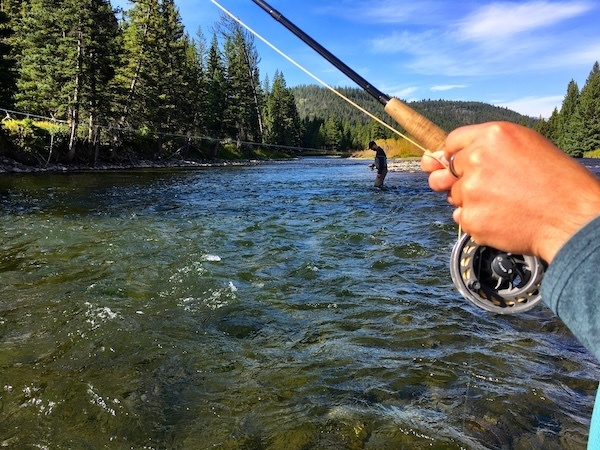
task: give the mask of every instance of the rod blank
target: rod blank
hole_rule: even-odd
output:
[[[325,48],[304,32],[263,0],[253,0],[253,2],[259,6],[285,27],[333,65],[381,103],[385,106],[391,98],[386,95],[373,86],[366,80]]]

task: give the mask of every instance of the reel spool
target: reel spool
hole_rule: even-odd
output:
[[[463,296],[474,304],[488,311],[503,314],[512,314],[526,311],[532,308],[541,300],[540,287],[546,265],[541,259],[531,256],[513,254],[500,251],[491,247],[481,246],[474,242],[469,235],[463,234],[452,250],[450,266],[451,276],[455,286]]]

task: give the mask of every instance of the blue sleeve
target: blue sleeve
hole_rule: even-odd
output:
[[[579,230],[561,249],[555,257],[544,276],[541,289],[541,295],[544,301],[551,309],[565,324],[579,341],[600,361],[600,216]]]

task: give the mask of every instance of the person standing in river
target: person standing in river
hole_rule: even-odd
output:
[[[374,163],[368,166],[372,169],[376,169],[377,173],[375,181],[374,186],[378,188],[383,188],[383,183],[388,171],[387,166],[387,158],[386,154],[382,148],[374,141],[370,141],[368,147],[371,151],[372,150],[376,152]]]

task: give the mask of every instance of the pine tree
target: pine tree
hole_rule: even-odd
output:
[[[112,87],[121,49],[120,30],[113,10],[108,0],[92,0],[86,4],[89,8],[86,12],[83,7],[81,9],[85,14],[82,21],[83,25],[82,33],[84,37],[83,60],[83,66],[82,103],[88,119],[88,141],[90,150],[91,162],[96,163],[99,156],[100,134],[100,126],[105,126],[112,118],[111,110],[115,98]]]
[[[237,147],[241,148],[241,142],[247,140],[247,114],[249,98],[247,94],[246,88],[248,84],[247,73],[244,66],[243,60],[240,56],[239,40],[237,36],[225,36],[224,54],[226,71],[226,86],[228,101],[225,113],[225,132],[227,136],[234,137],[237,141]]]
[[[236,138],[239,149],[242,141],[259,140],[261,126],[259,94],[258,57],[251,38],[245,33],[240,25],[230,19],[224,22],[226,71],[227,75],[227,87],[229,100],[226,115],[226,121],[228,129],[228,134]]]
[[[118,108],[120,115],[119,125],[123,127],[128,126],[135,128],[147,127],[155,111],[154,102],[156,95],[156,90],[148,82],[157,77],[157,73],[154,69],[153,50],[159,45],[158,41],[157,30],[160,23],[159,5],[157,0],[130,0],[134,6],[126,13],[126,20],[123,26],[123,58],[116,75],[119,95]]]
[[[301,127],[301,123],[297,109],[295,98],[291,90],[287,88],[283,74],[277,70],[274,76],[271,89],[266,95],[264,118],[265,142],[281,145],[292,146],[300,145],[302,132]]]
[[[296,146],[300,145],[303,132],[302,125],[296,105],[296,101],[293,93],[291,89],[286,89],[283,101],[284,111],[286,120],[285,135],[286,142],[288,146]],[[282,75],[281,74],[283,80],[283,73]]]
[[[114,13],[108,0],[89,0],[83,3],[78,0],[65,0],[60,11],[72,11],[63,23],[66,34],[72,39],[64,41],[67,49],[74,57],[70,67],[70,91],[65,92],[69,100],[70,138],[67,158],[68,162],[74,158],[77,145],[77,135],[80,119],[84,113],[88,116],[89,133],[88,138],[90,150],[94,149],[93,162],[98,159],[98,137],[96,133],[100,121],[104,121],[108,115],[112,99],[109,92],[109,84],[114,76],[116,63],[118,27]]]
[[[205,74],[206,70],[206,63],[207,51],[205,38],[200,28],[198,28],[195,39],[191,39],[187,38],[186,51],[186,61],[184,69],[184,78],[189,91],[185,93],[182,106],[185,110],[186,122],[186,129],[189,134],[197,135],[204,133],[205,116],[207,101],[206,78]]]
[[[211,136],[221,138],[224,130],[224,125],[225,111],[228,105],[228,98],[226,94],[226,75],[221,53],[219,49],[217,37],[215,33],[213,36],[207,58],[205,77],[206,93],[206,106],[207,104],[205,119],[206,132]],[[215,147],[215,154],[216,156],[217,147]]]
[[[153,49],[155,70],[151,72],[157,76],[146,82],[156,86],[157,96],[156,108],[152,122],[154,129],[166,132],[176,132],[180,133],[184,131],[184,126],[188,121],[185,113],[187,109],[184,105],[190,89],[186,76],[187,48],[190,44],[188,38],[184,33],[184,29],[179,12],[175,5],[174,0],[162,0],[160,6],[160,19],[158,30],[156,30],[158,46]]]
[[[310,148],[319,149],[324,146],[324,139],[320,132],[321,127],[324,122],[322,118],[312,118],[306,117],[301,121],[301,125],[303,132],[301,139],[301,145],[306,148]]]
[[[22,48],[16,102],[19,109],[29,112],[69,120],[70,130],[67,159],[72,160],[75,156],[77,145],[77,133],[82,112],[89,112],[90,130],[94,130],[101,112],[106,115],[111,101],[106,96],[108,85],[114,74],[114,47],[118,30],[115,17],[108,0],[92,0],[82,3],[76,0],[32,0],[17,27],[18,41]]]
[[[69,80],[69,76],[65,72],[64,61],[73,61],[73,54],[65,51],[65,46],[60,42],[63,38],[63,31],[60,26],[57,15],[59,2],[50,0],[30,0],[29,6],[16,27],[17,40],[21,48],[19,60],[19,77],[17,83],[17,91],[15,98],[17,108],[30,113],[66,119],[69,99],[61,95],[62,89]]]
[[[280,76],[279,72],[277,71],[271,84],[270,90],[265,92],[266,97],[263,122],[264,124],[264,139],[265,143],[284,145],[284,131],[282,98],[285,87],[284,81]]]
[[[335,116],[331,116],[326,120],[325,125],[325,143],[327,148],[331,150],[341,150],[343,143],[343,124],[341,118]]]
[[[205,92],[203,82],[203,74],[204,68],[203,57],[203,43],[191,39],[186,35],[184,39],[185,57],[184,65],[181,69],[182,85],[185,89],[180,89],[180,111],[179,124],[181,132],[186,132],[189,134],[197,134],[201,128],[202,120],[202,112],[204,105]]]
[[[14,92],[16,87],[16,75],[15,71],[16,63],[12,56],[12,47],[8,38],[14,33],[11,27],[10,29],[8,15],[4,12],[0,10],[0,105],[11,109],[13,105]]]
[[[581,146],[582,130],[583,125],[581,117],[578,112],[578,107],[580,92],[576,82],[573,79],[568,86],[567,93],[564,100],[559,114],[557,123],[558,127],[557,140],[557,145],[568,154],[574,156],[581,156],[582,152]]]
[[[29,10],[28,0],[0,0],[0,9],[6,16],[7,21],[3,23],[0,27],[4,30],[2,39],[3,43],[9,46],[12,51],[5,57],[13,62],[12,70],[16,73],[13,74],[15,81],[18,75],[19,68],[18,64],[20,59],[22,46],[19,41],[21,34],[16,32],[20,25],[25,11]]]
[[[556,144],[557,140],[558,130],[557,131],[559,117],[559,113],[558,108],[554,108],[553,112],[548,120],[546,120],[541,117],[533,124],[533,129],[541,134]]]
[[[558,136],[559,130],[558,131],[559,123],[559,113],[558,108],[555,107],[549,119],[548,119],[546,128],[544,134],[546,137],[556,144],[558,140]]]
[[[582,127],[583,131],[583,140],[581,144],[582,151],[586,152],[600,149],[600,68],[597,61],[593,67],[581,92],[579,98],[578,111],[583,123]]]

